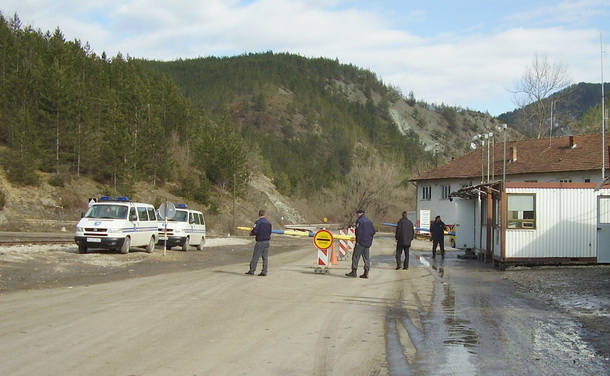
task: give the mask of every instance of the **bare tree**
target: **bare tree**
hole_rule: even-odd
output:
[[[538,139],[541,138],[550,125],[550,119],[552,108],[557,100],[548,99],[550,95],[567,87],[572,83],[567,68],[564,64],[556,63],[552,64],[545,55],[536,54],[532,62],[531,66],[526,67],[523,75],[519,81],[514,82],[514,88],[512,91],[514,95],[514,101],[517,107],[521,108],[524,115],[525,123],[533,128]]]
[[[323,195],[327,203],[326,205],[328,210],[337,214],[339,220],[346,225],[352,224],[355,218],[354,211],[358,209],[365,209],[368,215],[374,218],[382,218],[399,202],[404,202],[403,189],[398,186],[402,178],[398,169],[386,162],[375,160],[356,164],[346,177],[329,189],[324,190]]]

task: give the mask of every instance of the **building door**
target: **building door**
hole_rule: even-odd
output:
[[[610,196],[598,196],[598,219],[597,250],[597,263],[610,263]]]
[[[475,249],[475,200],[471,199],[454,198],[453,200],[455,212],[454,214],[455,222],[454,230],[455,232],[455,247],[461,249]]]

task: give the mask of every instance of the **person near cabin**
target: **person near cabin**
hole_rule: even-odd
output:
[[[270,244],[270,239],[272,231],[272,225],[266,217],[266,214],[264,210],[260,210],[258,219],[255,223],[250,233],[251,236],[255,236],[256,241],[249,267],[249,271],[244,274],[254,275],[258,262],[259,258],[262,258],[262,270],[259,276],[267,276],[268,270],[268,252]]]
[[[401,269],[401,264],[403,269],[408,269],[409,265],[409,252],[412,241],[414,238],[414,228],[413,224],[407,217],[407,212],[403,210],[401,219],[398,221],[397,226],[395,232],[395,238],[397,242],[396,249],[396,270]],[[404,252],[404,261],[401,262],[402,255]]]
[[[434,221],[432,223],[430,228],[431,236],[433,242],[432,251],[432,257],[435,258],[436,256],[437,247],[440,247],[441,256],[444,260],[445,256],[444,240],[445,234],[444,232],[446,227],[440,216],[436,216]]]

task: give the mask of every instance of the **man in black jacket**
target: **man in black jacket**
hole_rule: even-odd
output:
[[[446,227],[440,216],[436,216],[434,221],[432,222],[430,230],[433,243],[432,252],[432,257],[435,258],[436,254],[437,246],[440,246],[441,256],[444,260],[445,256],[444,240],[445,234],[444,232]]]
[[[369,278],[370,260],[370,248],[373,242],[373,238],[377,230],[376,230],[372,221],[365,216],[365,211],[360,209],[355,212],[359,216],[356,221],[355,234],[355,240],[356,244],[352,256],[352,271],[345,275],[349,277],[357,277],[357,270],[360,257],[362,256],[364,263],[364,272],[359,278]]]
[[[253,275],[257,267],[258,259],[262,257],[263,264],[261,273],[258,276],[266,276],[268,269],[268,252],[270,243],[270,239],[272,231],[272,225],[266,218],[264,210],[259,210],[259,218],[255,223],[250,233],[251,236],[256,236],[256,242],[250,264],[249,271],[244,274]]]
[[[402,214],[402,218],[398,221],[395,233],[395,238],[397,242],[396,251],[396,270],[401,269],[401,260],[402,254],[404,251],[405,259],[404,257],[403,269],[408,269],[409,265],[409,252],[412,240],[414,239],[414,228],[413,224],[407,217],[407,212],[403,210]]]

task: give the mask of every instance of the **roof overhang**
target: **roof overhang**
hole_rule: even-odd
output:
[[[501,181],[494,181],[492,182],[482,183],[477,185],[464,187],[457,191],[453,192],[448,196],[451,198],[456,197],[470,199],[477,197],[481,194],[487,195],[491,192],[495,192],[500,193],[500,190],[493,187],[501,184]]]

